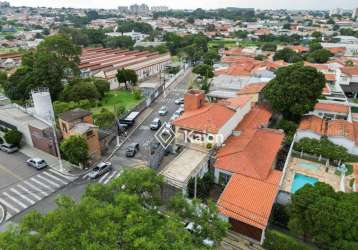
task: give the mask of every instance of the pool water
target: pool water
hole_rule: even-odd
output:
[[[307,162],[299,162],[297,165],[300,167],[315,171],[317,171],[319,168],[319,164]]]
[[[319,180],[316,178],[312,177],[301,174],[296,173],[294,177],[294,179],[291,188],[291,193],[294,193],[301,188],[306,184],[314,185]]]

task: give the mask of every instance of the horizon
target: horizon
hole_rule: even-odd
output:
[[[331,9],[340,8],[346,10],[351,10],[358,7],[358,2],[355,0],[341,0],[338,7],[337,0],[326,0],[325,5],[324,3],[325,8],[321,8],[322,3],[318,0],[302,0],[299,2],[291,0],[274,0],[270,1],[264,0],[245,0],[241,1],[233,0],[208,0],[204,1],[200,0],[195,2],[188,0],[184,0],[180,1],[179,6],[176,1],[170,0],[163,4],[162,0],[149,0],[145,1],[123,0],[119,1],[107,0],[76,0],[72,1],[64,0],[51,1],[41,0],[7,0],[12,6],[19,7],[23,6],[30,7],[72,8],[87,9],[115,9],[120,6],[129,6],[135,4],[145,4],[150,7],[155,6],[165,6],[175,10],[193,10],[199,8],[207,10],[232,7],[241,8],[251,8],[263,10],[278,10],[282,9],[289,10],[306,10],[327,11]]]

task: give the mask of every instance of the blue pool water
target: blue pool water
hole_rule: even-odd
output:
[[[313,177],[308,176],[301,174],[296,173],[294,177],[294,179],[291,188],[291,192],[294,193],[299,189],[303,187],[305,184],[309,184],[314,185],[317,181],[318,183],[318,179]]]
[[[299,162],[297,165],[300,167],[315,171],[317,171],[319,167],[319,164],[307,162]]]

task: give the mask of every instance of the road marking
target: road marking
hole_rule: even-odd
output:
[[[33,204],[36,202],[34,201],[22,194],[20,192],[13,188],[10,188],[11,191],[19,196],[23,199],[27,201],[31,204]]]
[[[110,172],[108,172],[102,176],[99,180],[98,183],[102,183],[102,182],[106,177],[106,176],[110,174]]]
[[[9,220],[13,215],[7,211],[6,213],[6,217],[5,221]]]
[[[103,183],[103,184],[107,184],[116,173],[117,175],[117,171],[113,171],[113,173],[109,176],[108,177]]]
[[[53,179],[58,181],[64,184],[65,185],[69,184],[67,183],[69,182],[66,182],[59,178],[47,172],[44,172],[42,173],[50,177],[50,178],[54,178]]]
[[[51,172],[64,178],[71,181],[76,179],[77,177],[68,176],[64,175],[63,174],[52,169],[49,169],[50,172],[51,170]]]
[[[54,189],[51,187],[43,183],[36,179],[34,178],[36,177],[32,177],[31,180],[44,187],[52,192],[54,192]]]
[[[16,185],[21,189],[23,190],[35,198],[35,199],[40,200],[41,200],[41,197],[39,196],[34,193],[33,193],[20,184]]]
[[[41,193],[45,196],[48,196],[49,194],[33,185],[29,182],[28,181],[24,181],[25,184],[37,191]]]
[[[6,213],[5,208],[1,203],[0,205],[1,215],[0,219],[0,223],[2,223],[6,218]]]
[[[12,209],[14,212],[19,213],[20,211],[20,210],[14,207],[10,204],[1,198],[0,197],[0,202],[6,206],[8,208]]]
[[[62,186],[58,184],[50,180],[49,180],[40,174],[35,177],[37,177],[56,187],[59,188]]]
[[[82,180],[87,179],[87,177],[88,177],[90,173],[86,173],[88,174],[83,175],[81,179],[84,179]]]
[[[6,192],[3,192],[3,195],[7,196],[7,197],[19,205],[25,209],[29,206],[26,205],[22,202],[13,197]]]

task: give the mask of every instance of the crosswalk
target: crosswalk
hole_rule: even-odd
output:
[[[110,182],[112,180],[120,176],[121,175],[121,171],[114,170],[110,171],[101,176],[94,180],[97,182],[101,184],[106,184]],[[82,176],[82,180],[90,180],[89,174],[87,174]]]
[[[0,193],[0,205],[6,208],[6,216],[5,221],[9,220],[10,218],[28,208],[33,205],[37,202],[43,199],[62,187],[74,181],[77,177],[64,175],[52,169],[48,169],[12,186]]]

